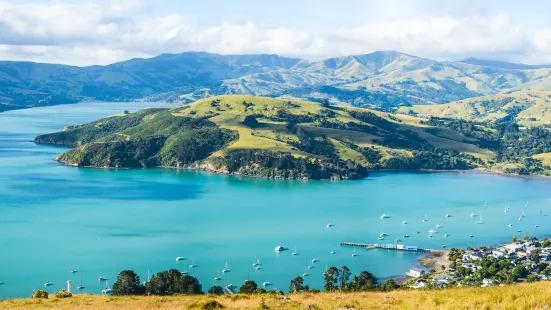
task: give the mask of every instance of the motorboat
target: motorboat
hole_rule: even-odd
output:
[[[281,246],[283,245],[279,245],[277,246],[276,246],[274,250],[277,252],[280,252],[285,250],[285,247]]]

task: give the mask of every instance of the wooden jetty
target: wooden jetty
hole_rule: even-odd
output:
[[[400,244],[370,244],[366,243],[346,242],[341,242],[340,245],[350,247],[356,247],[368,249],[378,249],[391,250],[411,252],[432,252],[432,249],[424,249],[417,246],[406,245]]]
[[[226,293],[232,295],[230,294],[234,294],[232,290],[233,286],[234,285],[230,284],[226,286],[225,285],[224,289]]]

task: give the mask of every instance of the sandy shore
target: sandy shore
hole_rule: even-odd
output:
[[[442,266],[445,266],[447,269],[451,263],[447,258],[448,258],[448,251],[444,250],[435,250],[431,252],[431,253],[424,257],[419,259],[419,264],[420,262],[421,266],[436,270],[436,272],[438,272],[442,271]]]

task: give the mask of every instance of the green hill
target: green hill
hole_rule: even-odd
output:
[[[70,127],[61,132],[39,136],[35,142],[76,147],[57,158],[68,165],[118,168],[159,167],[191,168],[246,175],[278,178],[353,179],[365,176],[368,169],[416,170],[421,169],[469,169],[485,165],[486,160],[495,156],[493,151],[479,147],[484,142],[476,137],[469,137],[459,131],[443,127],[437,128],[421,124],[420,119],[403,115],[396,116],[364,109],[339,106],[324,106],[314,102],[236,95],[207,98],[183,107],[170,109],[147,109],[128,115],[117,115],[87,124]]]
[[[477,97],[440,105],[421,105],[410,107],[402,107],[398,109],[399,113],[414,115],[425,117],[431,116],[463,119],[475,121],[508,122],[512,121],[528,127],[551,124],[551,92],[541,91],[519,91],[515,92]]]

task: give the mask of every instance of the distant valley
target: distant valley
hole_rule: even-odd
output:
[[[165,54],[147,59],[134,59],[105,66],[78,67],[63,65],[6,61],[0,62],[0,111],[13,109],[88,101],[131,101],[135,100],[180,102],[187,103],[215,95],[236,94],[303,99],[318,102],[326,98],[333,104],[341,103],[357,106],[386,110],[401,106],[442,104],[472,98],[509,92],[530,91],[551,91],[551,66],[537,66],[471,59],[460,61],[436,61],[391,51],[383,51],[369,54],[331,58],[319,61],[314,61],[270,55],[220,55],[201,52],[189,52],[178,54]]]

